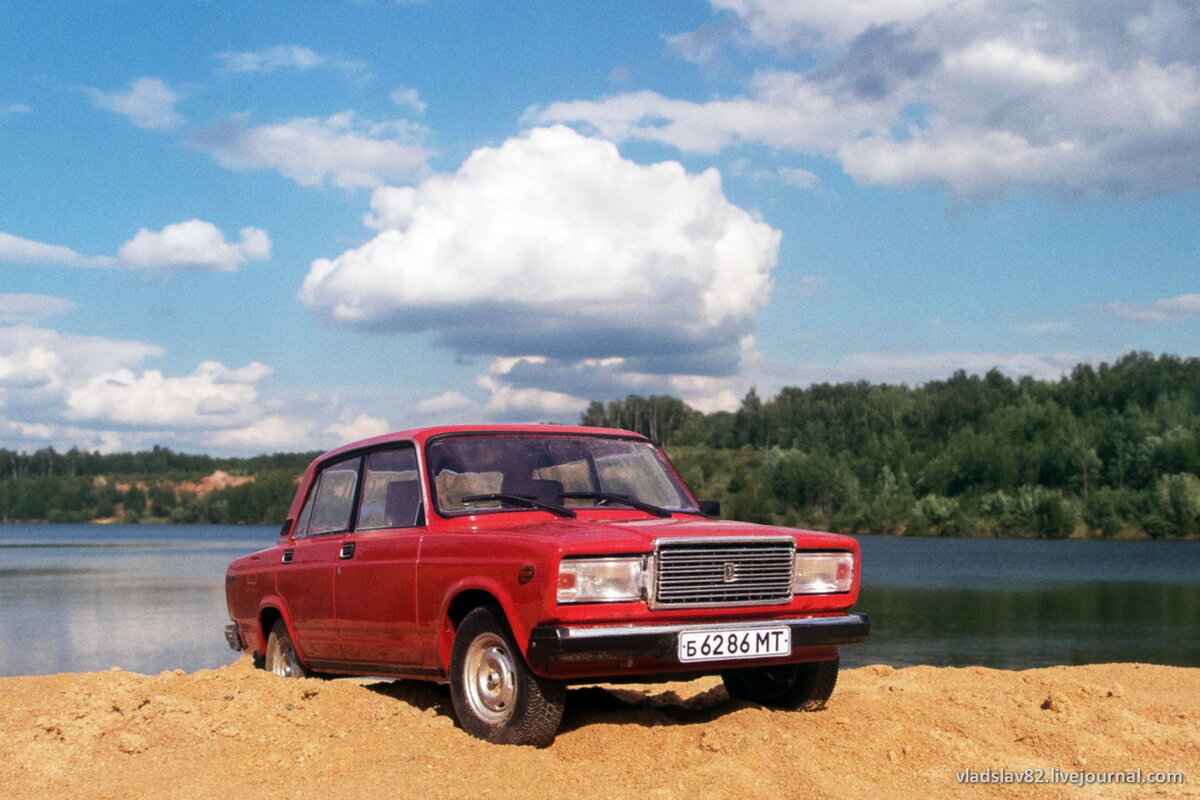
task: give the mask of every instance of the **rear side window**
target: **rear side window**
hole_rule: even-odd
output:
[[[358,477],[361,458],[356,456],[328,465],[318,475],[315,488],[310,494],[296,529],[296,536],[311,536],[348,530]]]
[[[422,496],[415,450],[411,445],[400,448],[374,452],[367,457],[362,499],[356,526],[357,530],[418,526],[423,524]]]

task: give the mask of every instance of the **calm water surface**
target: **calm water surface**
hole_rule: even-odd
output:
[[[223,583],[224,568],[233,558],[273,543],[278,526],[36,525],[0,525],[0,675],[35,674],[99,670],[114,666],[147,674],[177,668],[192,670],[230,663],[236,656],[224,642],[223,627],[227,622]]]
[[[843,649],[843,664],[854,666],[872,663],[951,666],[981,665],[1000,668],[1023,668],[1067,664],[1135,661],[1182,666],[1200,666],[1200,542],[900,538],[861,536],[864,578],[858,607],[871,615],[873,633],[865,645]]]
[[[871,614],[873,630],[868,644],[842,650],[847,667],[871,663],[993,666],[1007,668],[1114,661],[1138,661],[1200,667],[1200,542],[1030,541],[861,537],[865,577],[859,608]],[[105,669],[112,666],[147,673],[176,668],[191,670],[222,665],[234,659],[222,636],[226,617],[222,581],[225,565],[235,557],[274,542],[276,526],[158,526],[0,525],[0,676]]]

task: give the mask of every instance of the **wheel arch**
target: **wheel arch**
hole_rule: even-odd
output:
[[[282,621],[287,629],[293,646],[300,657],[304,658],[303,644],[298,640],[295,630],[285,605],[277,598],[267,598],[260,606],[257,613],[258,652],[265,655],[268,637],[271,630],[277,622]]]
[[[496,609],[516,640],[518,646],[523,652],[527,638],[518,617],[514,613],[506,595],[495,586],[470,584],[456,587],[449,593],[440,618],[441,622],[438,631],[437,649],[439,665],[444,674],[449,674],[450,664],[455,634],[463,619],[473,610],[480,607],[489,606]]]

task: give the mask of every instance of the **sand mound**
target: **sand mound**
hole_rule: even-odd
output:
[[[1200,797],[1200,670],[1133,664],[1062,667],[1016,672],[982,669],[868,667],[845,672],[826,712],[780,713],[730,700],[717,679],[649,686],[573,689],[560,739],[550,749],[496,747],[469,738],[453,724],[445,688],[424,684],[280,679],[255,670],[245,659],[223,669],[147,676],[120,671],[0,679],[0,786],[12,798],[444,797],[449,798],[653,798]],[[1177,785],[959,785],[955,773],[967,770],[1052,771],[1182,771],[1188,783]]]

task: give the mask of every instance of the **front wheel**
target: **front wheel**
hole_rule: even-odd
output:
[[[286,625],[283,620],[279,619],[274,624],[268,636],[264,665],[265,669],[281,677],[298,678],[310,677],[310,673],[301,662],[297,654]]]
[[[753,702],[770,707],[791,710],[816,711],[824,708],[835,687],[840,659],[828,661],[794,664],[783,664],[723,672],[722,678],[727,691],[732,698]]]
[[[561,683],[542,678],[529,670],[500,613],[492,608],[482,607],[472,611],[463,619],[456,632],[451,656],[450,677],[451,698],[459,723],[467,733],[493,743],[545,747],[553,742],[561,721],[565,698],[565,688]]]

